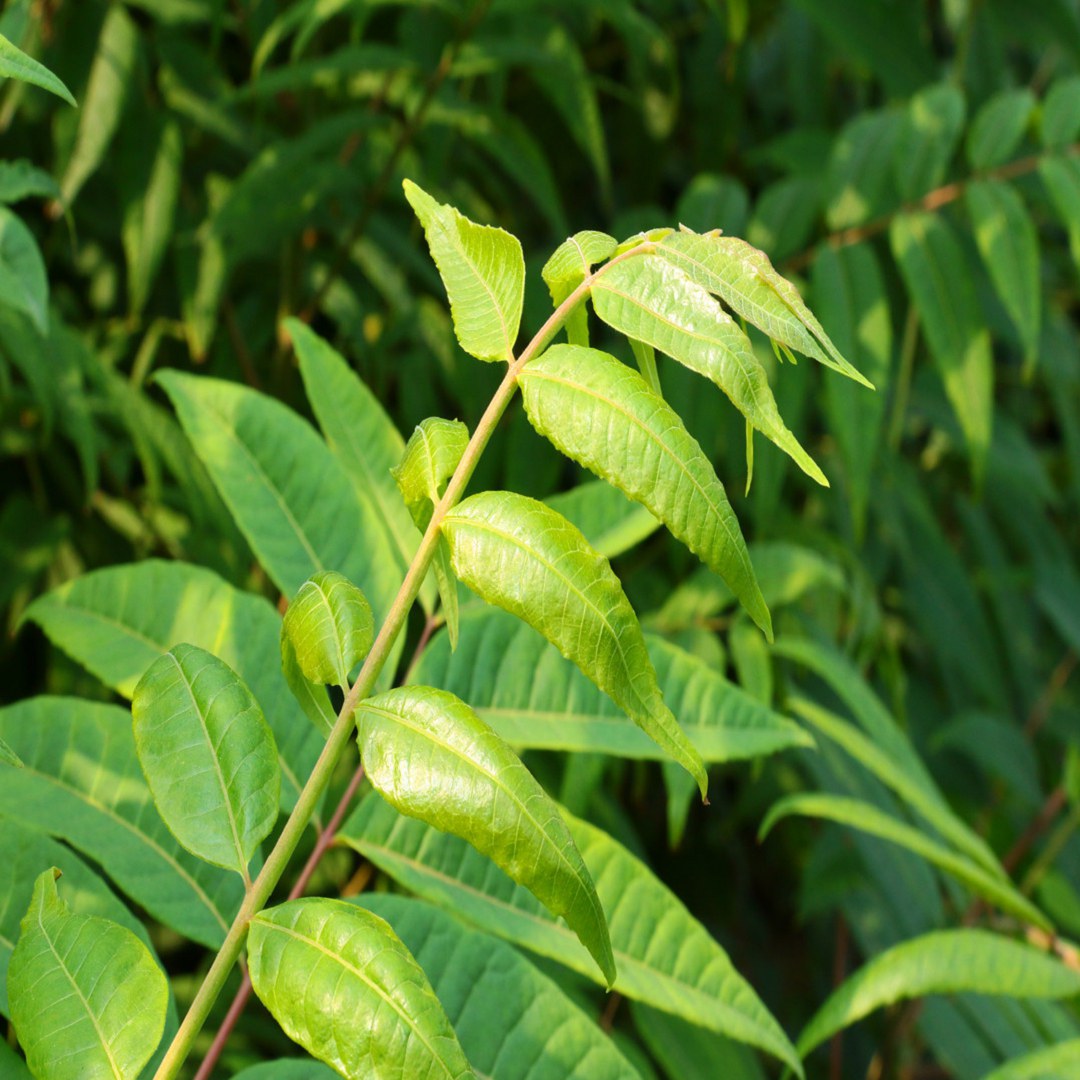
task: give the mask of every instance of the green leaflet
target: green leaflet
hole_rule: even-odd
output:
[[[470,1063],[480,1074],[506,1080],[641,1080],[608,1036],[552,980],[537,969],[518,950],[485,933],[472,930],[438,908],[412,898],[382,893],[361,895],[355,902],[387,920],[423,969],[449,1017]]]
[[[834,143],[825,179],[826,223],[831,230],[839,230],[863,224],[895,205],[897,199],[892,173],[892,151],[902,120],[894,109],[859,113],[844,128]],[[841,354],[850,355],[841,342]]]
[[[71,914],[57,893],[55,868],[39,875],[9,968],[8,981],[12,1018],[32,1073],[50,1080],[87,1080],[95,1077],[135,1080],[154,1052],[164,1029],[168,999],[168,982],[146,946],[130,931],[101,917]]]
[[[288,637],[298,664],[305,678],[318,685],[348,686],[350,670],[367,655],[374,639],[374,626],[371,608],[362,592],[345,577],[333,571],[325,571],[312,576],[299,590],[287,609],[282,626],[283,637]]]
[[[1040,261],[1036,229],[1023,201],[1013,188],[1004,181],[990,179],[970,182],[965,189],[966,204],[973,220],[975,241],[999,298],[1018,332],[1027,367],[1034,362],[1039,346],[1041,315]]]
[[[6,37],[0,34],[0,78],[14,78],[41,87],[56,95],[77,108],[75,99],[62,81],[44,66],[11,43]]]
[[[423,226],[429,247],[447,292],[456,335],[462,348],[471,355],[486,361],[512,360],[522,312],[525,274],[524,260],[519,241],[504,230],[471,222],[452,207],[440,204],[410,180],[404,182],[405,195]]]
[[[1043,104],[1040,126],[1043,146],[1049,149],[1064,149],[1075,140],[1080,130],[1080,77],[1073,75],[1055,80],[1047,93]]]
[[[618,975],[614,988],[623,994],[765,1050],[802,1075],[797,1056],[782,1030],[719,945],[651,871],[620,844],[595,827],[564,813],[571,833],[593,878],[608,919]],[[466,918],[471,923],[556,961],[596,981],[596,964],[569,929],[553,918],[527,890],[516,885],[489,861],[457,837],[447,836],[420,822],[401,817],[373,794],[364,800],[343,827],[340,838],[408,888]]]
[[[136,686],[131,705],[138,758],[162,818],[183,846],[202,859],[240,874],[247,881],[248,865],[259,843],[268,835],[277,820],[280,780],[274,738],[253,695],[235,672],[209,652],[181,643],[153,663]]]
[[[656,255],[678,267],[690,280],[721,299],[737,314],[759,329],[775,342],[796,350],[872,389],[872,385],[841,354],[803,300],[795,286],[776,271],[767,255],[738,237],[680,231],[666,238],[656,249]]]
[[[936,931],[899,944],[876,956],[842,984],[821,1007],[801,1033],[796,1047],[803,1058],[824,1040],[882,1006],[930,994],[967,992],[1023,998],[1067,998],[1080,994],[1080,975],[1040,950],[987,931],[972,929]]]
[[[816,817],[846,825],[905,847],[954,877],[973,892],[1005,912],[1050,932],[1054,929],[1043,913],[1011,885],[967,858],[928,838],[920,831],[863,801],[829,794],[806,793],[785,797],[772,807],[759,828],[759,839],[763,839],[778,820],[796,814]]]
[[[705,799],[708,778],[699,754],[683,733],[663,701],[637,619],[607,561],[595,552],[576,528],[544,504],[509,492],[484,492],[462,501],[443,519],[442,530],[449,543],[453,567],[459,578],[488,602],[501,607],[532,625],[615,701],[642,729],[693,775]]]
[[[892,248],[908,290],[918,312],[949,399],[968,443],[976,484],[982,483],[991,436],[993,397],[993,363],[989,337],[967,265],[965,254],[948,224],[938,215],[926,213],[902,213],[893,220],[890,232]]]
[[[243,897],[240,879],[191,856],[179,845],[156,811],[136,754],[130,714],[127,710],[72,698],[37,697],[0,710],[0,734],[18,751],[25,768],[5,770],[0,789],[0,814],[64,840],[98,864],[123,892],[169,927],[202,944],[218,947]]]
[[[328,737],[334,726],[337,718],[329,699],[325,685],[315,683],[307,678],[301,668],[291,640],[283,630],[280,641],[281,649],[281,670],[290,691],[304,713],[324,738]]]
[[[44,263],[40,250],[32,234],[17,215],[5,206],[0,206],[0,303],[22,312],[29,316],[41,334],[47,334],[49,286]]]
[[[24,767],[23,763],[16,753],[4,740],[0,739],[0,765],[6,765],[18,768]]]
[[[1004,164],[1013,156],[1027,129],[1037,104],[1035,96],[1028,87],[1018,87],[1000,91],[991,97],[978,111],[968,129],[966,140],[967,158],[975,170],[985,170]],[[1045,107],[1043,117],[1045,131]]]
[[[617,489],[602,480],[589,480],[568,490],[546,498],[544,502],[579,528],[590,544],[602,555],[610,559],[629,550],[660,527],[660,522],[644,507],[628,499]]]
[[[281,619],[267,601],[236,589],[208,570],[183,563],[149,560],[136,564],[107,568],[83,575],[35,600],[24,617],[38,624],[51,641],[117,693],[129,698],[146,669],[173,645],[183,641],[212,652],[235,670],[265,707],[279,752],[283,809],[290,810],[322,747],[318,734],[300,720],[281,673],[280,652]]]
[[[1046,1080],[1051,1077],[1075,1075],[1080,1069],[1080,1037],[1039,1049],[1009,1061],[985,1076],[983,1080]]]
[[[961,91],[949,82],[925,87],[911,98],[893,150],[894,174],[901,199],[905,202],[913,201],[941,183],[962,133],[966,112],[965,100]]]
[[[555,916],[563,916],[592,954],[609,985],[616,979],[605,917],[592,882],[557,807],[513,751],[460,699],[445,691],[417,685],[394,690],[365,702],[356,712],[358,740],[366,774],[375,789],[399,811],[466,840],[515,880],[529,889]]]
[[[472,1077],[472,1072],[447,1017],[418,964],[385,921],[355,905],[328,899],[295,900],[257,914],[250,923],[247,950],[253,989],[290,1038],[350,1080],[367,1080],[374,1075],[389,1080],[428,1080]]]
[[[1040,159],[1038,168],[1040,179],[1047,189],[1058,216],[1068,233],[1070,249],[1075,263],[1080,266],[1080,162],[1070,155],[1046,156]]]
[[[554,307],[558,307],[589,274],[594,265],[611,257],[618,245],[614,238],[605,233],[588,230],[577,233],[563,242],[550,257],[542,270],[542,277],[548,287]],[[583,299],[569,315],[565,323],[568,341],[573,344],[587,346],[589,341],[587,308]]]
[[[0,203],[6,204],[18,202],[26,198],[39,197],[54,199],[60,199],[59,187],[51,174],[35,166],[25,158],[0,162]]]
[[[771,617],[762,597],[737,520],[711,464],[673,409],[639,375],[604,352],[557,344],[524,368],[517,377],[530,423],[561,451],[641,503],[668,525],[669,529],[730,585],[755,621],[771,640]]]
[[[753,425],[793,458],[807,474],[827,487],[827,480],[781,419],[763,367],[753,353],[748,338],[704,288],[688,278],[681,268],[649,255],[612,265],[597,277],[590,291],[596,316],[620,332],[658,348],[686,366],[713,381]]]

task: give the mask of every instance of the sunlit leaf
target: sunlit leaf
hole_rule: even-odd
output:
[[[397,810],[467,840],[517,882],[527,887],[554,915],[563,916],[595,958],[609,984],[616,975],[605,919],[592,880],[554,803],[516,755],[463,701],[446,691],[411,685],[365,701],[356,714],[359,747],[366,774],[375,789]]]
[[[708,781],[701,758],[663,702],[637,619],[607,561],[595,552],[576,528],[545,505],[513,493],[487,492],[468,498],[443,519],[442,528],[450,546],[452,565],[459,578],[486,600],[509,611],[539,630],[624,710],[651,737],[694,776],[704,798]]]
[[[6,37],[0,35],[0,78],[14,78],[45,89],[61,98],[73,106],[77,104],[74,98],[62,81],[44,66],[11,43]]]
[[[324,571],[314,575],[302,585],[286,611],[281,632],[288,637],[301,670],[306,678],[316,684],[347,687],[350,672],[368,653],[374,638],[374,626],[371,608],[362,592],[345,577],[333,571]]]
[[[71,914],[58,894],[56,883],[59,870],[47,870],[39,876],[7,974],[12,1019],[32,1073],[50,1080],[85,1080],[93,1076],[135,1080],[154,1053],[164,1028],[168,996],[167,979],[144,944],[130,931],[99,916]]]
[[[350,1080],[367,1080],[373,1076],[411,1080],[469,1077],[473,1075],[445,1013],[419,966],[385,921],[357,906],[328,899],[303,899],[262,911],[251,920],[247,949],[253,989],[290,1038]]]
[[[595,231],[582,231],[569,238],[559,246],[544,265],[542,275],[547,286],[554,306],[558,307],[589,274],[594,265],[611,257],[618,245],[616,240],[607,234]],[[587,346],[589,341],[587,309],[584,299],[569,315],[565,323],[568,340],[573,344]]]

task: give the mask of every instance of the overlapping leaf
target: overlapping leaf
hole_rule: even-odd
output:
[[[727,581],[756,622],[771,638],[771,620],[754,573],[738,523],[712,465],[673,409],[651,390],[643,378],[605,353],[569,345],[555,345],[521,371],[518,378],[530,423],[560,450],[641,503],[668,525],[673,534]]]
[[[622,708],[651,737],[694,776],[704,798],[708,781],[701,758],[664,704],[637,619],[607,561],[597,554],[574,527],[550,507],[513,493],[487,492],[467,498],[442,520],[442,530],[449,543],[453,567],[459,578],[486,600],[511,612],[541,632]]]
[[[590,876],[557,807],[513,751],[460,699],[445,691],[419,686],[397,689],[364,702],[356,714],[358,741],[366,774],[375,789],[399,811],[467,840],[515,881],[527,887],[555,916],[563,916],[595,958],[609,984],[616,974],[605,919]]]
[[[374,626],[371,608],[362,592],[340,573],[323,570],[303,584],[290,604],[283,621],[282,634],[288,638],[299,666],[306,679],[315,684],[347,687],[350,671],[370,650],[374,637]]]
[[[547,285],[554,306],[558,307],[589,274],[594,265],[611,257],[618,245],[616,240],[607,234],[590,230],[577,233],[565,241],[556,249],[543,267],[542,276]],[[583,299],[568,316],[565,325],[568,339],[572,344],[587,346],[589,342],[587,308]]]
[[[291,1039],[350,1080],[365,1080],[373,1076],[411,1080],[457,1079],[473,1075],[445,1013],[419,966],[385,921],[356,906],[332,899],[295,900],[257,914],[250,924],[247,946],[250,976],[256,993]]]
[[[972,167],[978,170],[990,169],[1003,164],[1013,156],[1025,133],[1036,107],[1035,95],[1027,86],[998,91],[977,112],[966,135],[966,152]]]
[[[803,1057],[831,1035],[885,1005],[930,994],[969,992],[1018,998],[1068,998],[1080,994],[1080,973],[1033,947],[990,932],[974,929],[935,931],[893,947],[876,956],[834,991],[804,1028],[797,1043],[798,1052]]]
[[[164,1029],[168,999],[168,981],[146,946],[131,931],[98,916],[72,914],[60,898],[55,884],[59,870],[47,870],[39,876],[7,974],[13,1021],[32,1073],[52,1080],[82,1080],[96,1076],[135,1080],[152,1056]]]
[[[780,1027],[713,938],[648,868],[609,836],[588,824],[565,814],[572,835],[594,879],[608,919],[618,975],[615,986],[618,992],[765,1050],[802,1074],[797,1057]],[[598,977],[594,962],[569,929],[552,918],[538,901],[461,840],[440,833],[422,823],[400,817],[375,796],[368,797],[344,825],[341,838],[411,890],[459,914],[481,928],[551,958],[592,979]]]
[[[465,351],[482,361],[512,360],[523,306],[525,267],[520,244],[514,236],[500,229],[471,222],[452,207],[440,204],[415,184],[405,180],[405,194],[424,228],[430,250],[446,288],[457,338]]]
[[[1071,1075],[1080,1070],[1080,1037],[1038,1049],[1006,1063],[985,1076],[983,1080],[1044,1080],[1051,1077]]]

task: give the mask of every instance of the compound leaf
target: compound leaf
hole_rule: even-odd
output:
[[[385,921],[357,906],[336,900],[303,898],[261,912],[251,920],[247,949],[253,989],[290,1038],[350,1080],[363,1080],[375,1076],[405,1080],[454,1080],[474,1076],[444,1011],[418,964]]]
[[[153,663],[136,686],[131,705],[138,758],[162,818],[183,846],[207,862],[236,871],[247,880],[247,867],[257,846],[269,833],[277,819],[280,782],[274,738],[253,695],[233,670],[210,653],[193,645],[179,644]]]
[[[664,703],[636,616],[608,562],[591,548],[578,530],[552,509],[524,496],[503,492],[485,492],[466,499],[442,520],[442,529],[450,548],[452,565],[459,578],[484,599],[513,613],[544,635],[695,778],[704,799],[708,778],[700,757]]]
[[[164,1029],[168,999],[168,983],[148,949],[131,931],[99,916],[72,914],[60,898],[55,883],[60,871],[53,869],[40,874],[9,966],[8,983],[13,1021],[32,1073],[50,1080],[134,1080],[152,1056]]]
[[[615,971],[605,919],[592,880],[554,803],[516,755],[463,701],[446,691],[411,685],[366,701],[356,713],[358,740],[366,774],[375,789],[397,810],[467,840],[517,882],[525,886],[556,916],[563,916],[595,958],[609,985],[614,981]]]
[[[704,452],[673,409],[647,385],[645,379],[604,352],[567,345],[555,345],[517,375],[530,423],[561,451],[644,505],[729,585],[763,631],[771,638],[771,619],[757,583],[742,534],[723,487]]]
[[[370,606],[361,591],[341,574],[334,571],[322,571],[305,582],[291,602],[283,620],[282,633],[288,637],[298,664],[305,678],[316,684],[347,687],[350,671],[370,650],[374,637],[374,623]]]

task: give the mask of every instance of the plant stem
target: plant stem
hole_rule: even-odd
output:
[[[343,703],[331,733],[275,845],[245,898],[189,1009],[155,1075],[155,1080],[171,1080],[177,1075],[233,967],[239,957],[250,920],[263,908],[284,872],[351,737],[355,708],[370,694],[415,601],[434,555],[442,520],[460,498],[517,387],[517,373],[550,342],[577,304],[585,297],[596,279],[617,263],[653,250],[654,244],[647,242],[625,251],[592,273],[559,305],[507,371],[484,412],[433,514],[404,580],[356,680]]]

